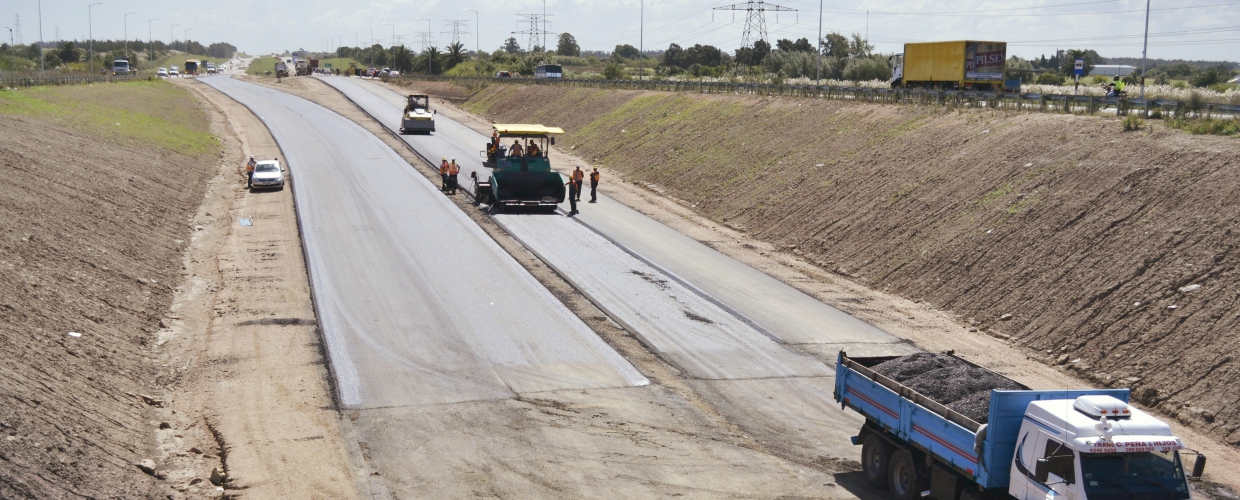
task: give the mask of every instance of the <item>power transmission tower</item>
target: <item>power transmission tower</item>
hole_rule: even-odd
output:
[[[423,53],[425,52],[429,46],[433,43],[432,34],[431,32],[415,32],[414,35],[417,36],[418,40],[416,43],[421,45]]]
[[[15,39],[14,44],[19,45],[23,44],[23,40],[21,28],[20,14],[15,15],[14,30],[14,35]]]
[[[751,47],[755,41],[760,40],[766,41],[767,33],[765,17],[765,12],[795,12],[797,10],[764,2],[764,0],[750,0],[746,3],[736,4],[714,8],[713,11],[746,11],[746,19],[742,39],[742,48]]]
[[[460,35],[467,35],[472,33],[467,31],[463,31],[462,27],[469,21],[465,20],[445,20],[448,31],[440,32],[443,34],[451,34],[452,43],[455,44],[460,43]]]
[[[515,34],[525,34],[529,35],[527,46],[527,51],[532,51],[533,47],[537,45],[540,46],[540,35],[545,41],[545,34],[554,34],[546,30],[547,19],[551,15],[541,14],[516,14],[525,19],[519,23],[529,23],[530,29],[513,32]],[[546,46],[542,50],[547,51]]]

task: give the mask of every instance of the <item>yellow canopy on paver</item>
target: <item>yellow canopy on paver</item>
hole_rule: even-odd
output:
[[[538,124],[493,124],[493,128],[498,131],[501,135],[508,136],[545,136],[553,134],[562,134],[566,133],[559,127],[548,127]]]

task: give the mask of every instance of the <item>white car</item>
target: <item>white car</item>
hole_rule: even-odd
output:
[[[266,160],[257,162],[250,183],[251,189],[273,188],[278,189],[283,189],[285,181],[283,170],[278,160],[272,160]]]
[[[400,75],[399,71],[391,70],[388,74],[389,77],[397,77]]]
[[[169,75],[173,77],[179,76],[178,66],[172,66],[170,70]]]
[[[157,72],[157,76],[160,77],[169,77],[169,72],[167,68],[159,68]]]

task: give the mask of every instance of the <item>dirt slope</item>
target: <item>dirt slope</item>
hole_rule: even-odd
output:
[[[876,289],[893,292],[961,314],[977,327],[1031,348],[1048,364],[1062,364],[1098,386],[1133,387],[1137,400],[1234,445],[1240,444],[1240,366],[1235,361],[1240,291],[1236,289],[1237,154],[1240,144],[1233,139],[1184,135],[1152,122],[1154,128],[1125,134],[1116,120],[1104,118],[866,105],[805,100],[510,86],[486,88],[463,105],[496,121],[537,122],[568,129],[561,147],[683,202],[697,212]]]
[[[215,162],[205,119],[190,97],[161,86],[102,86],[7,92],[0,100],[0,223],[0,436],[0,498],[145,497],[156,491],[159,481],[133,464],[154,457],[158,412],[138,395],[159,395],[175,373],[152,362],[155,334],[179,280],[181,251],[191,231],[187,221],[199,204]],[[114,132],[103,125],[133,120],[137,123],[127,132]],[[99,99],[101,92],[113,92],[111,102]],[[109,113],[108,107],[125,106],[125,110]]]

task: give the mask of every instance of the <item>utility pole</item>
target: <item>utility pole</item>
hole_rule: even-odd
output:
[[[101,1],[96,3],[92,3],[88,5],[88,30],[90,41],[89,40],[90,54],[90,61],[89,63],[90,71],[93,75],[93,18],[91,13],[93,6],[102,5]]]
[[[176,26],[179,26],[179,24],[173,24],[170,28],[170,50],[175,47],[175,42],[174,31],[173,31]],[[184,69],[183,67],[182,70]]]
[[[373,28],[366,28],[369,33],[369,40],[367,49],[368,59],[368,68],[373,67],[373,52],[370,47],[374,45]]]
[[[130,12],[124,14],[123,18],[124,28],[124,33],[125,39],[124,46],[125,56],[128,61],[129,53],[127,47],[128,38],[127,35],[127,16],[130,15],[136,14],[136,12]],[[133,69],[133,65],[131,62],[131,70]]]
[[[644,51],[644,0],[640,0],[639,13],[639,71],[640,69],[639,77],[639,81],[643,79],[644,75],[644,60],[645,56]]]
[[[12,63],[13,58],[13,54],[15,54],[14,29],[10,27],[6,27],[10,32],[10,58]]]
[[[43,36],[42,32],[41,11],[41,0],[38,1],[39,23],[39,31],[40,41],[39,45],[40,63],[40,70],[41,72],[45,71],[44,63],[45,59],[43,51]]]
[[[425,20],[428,24],[428,29],[426,33],[425,41],[423,49],[427,56],[427,63],[428,67],[427,74],[429,77],[432,73],[432,62],[430,53],[425,44],[430,42],[431,30],[431,20],[424,18],[416,18],[420,20]]]
[[[358,34],[357,32],[350,32],[350,33],[355,35],[355,46],[357,46],[360,50],[360,44]]]
[[[476,50],[475,57],[478,57],[480,53],[480,15],[479,11],[472,9],[467,8],[462,11],[470,11],[476,14],[476,20],[475,27],[479,30],[476,34]]]
[[[380,24],[391,26],[392,28],[392,42],[391,46],[395,48],[396,42],[395,29],[393,24],[389,23],[382,23]]]
[[[154,63],[153,31],[152,30],[153,22],[161,19],[157,18],[149,19],[148,26],[148,62]]]
[[[189,53],[188,46],[188,32],[193,30],[190,28],[183,30],[183,49],[187,54]]]
[[[815,85],[818,85],[821,78],[821,63],[822,55],[821,51],[822,43],[823,6],[823,0],[820,0],[820,5],[818,29],[818,34],[815,48],[816,70],[816,76]],[[868,35],[868,10],[867,12],[867,37]]]
[[[1147,0],[1146,13],[1145,27],[1142,57],[1142,70],[1141,79],[1140,98],[1144,100],[1147,55],[1148,41],[1149,11],[1150,13],[1150,0]],[[1146,107],[1148,111],[1148,104]]]

